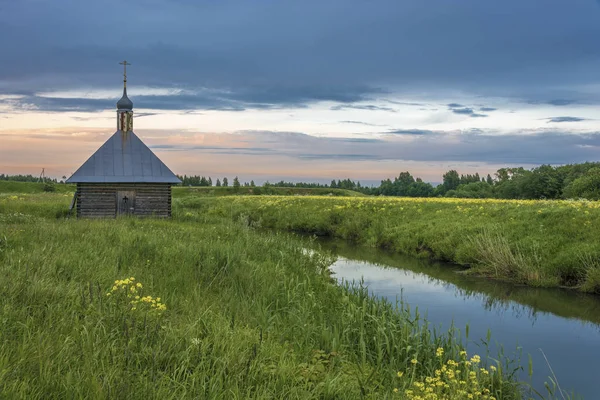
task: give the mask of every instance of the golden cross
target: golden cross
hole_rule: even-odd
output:
[[[127,81],[126,70],[127,65],[132,65],[125,60],[119,63],[119,64],[124,66],[124,82],[126,82]]]

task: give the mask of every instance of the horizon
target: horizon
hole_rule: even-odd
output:
[[[533,168],[542,164],[561,165],[598,160],[600,145],[600,41],[600,0],[483,3],[471,0],[451,4],[442,0],[367,3],[357,2],[248,3],[234,0],[222,3],[152,0],[150,4],[132,0],[123,14],[113,12],[124,5],[112,0],[99,5],[63,0],[47,4],[33,0],[0,3],[0,38],[6,61],[0,67],[0,173],[38,175],[44,167],[47,175],[58,178],[72,174],[115,132],[116,102],[122,94],[122,59],[128,60],[128,94],[134,104],[134,131],[174,173],[244,180],[328,183],[340,179],[377,183],[405,171],[432,184],[441,182],[443,174],[452,168],[463,174],[492,175],[502,167]]]

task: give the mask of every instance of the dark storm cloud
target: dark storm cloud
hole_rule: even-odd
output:
[[[558,117],[548,118],[548,123],[552,123],[571,122],[578,122],[587,120],[586,118],[574,117],[565,116],[563,117]]]
[[[4,60],[0,65],[0,93],[58,90],[86,87],[115,87],[120,79],[117,61],[126,57],[133,65],[129,69],[131,86],[175,87],[198,91],[205,87],[231,93],[224,99],[213,94],[204,102],[194,98],[180,98],[178,105],[185,109],[194,107],[243,109],[248,107],[299,106],[322,100],[348,103],[381,97],[383,88],[402,93],[434,92],[439,89],[459,90],[485,96],[505,96],[562,106],[583,101],[600,103],[600,93],[582,93],[578,88],[597,82],[597,71],[600,65],[600,7],[593,1],[546,0],[544,6],[519,0],[488,2],[473,0],[450,2],[446,0],[355,2],[350,6],[344,0],[291,2],[251,2],[245,1],[205,2],[156,0],[105,1],[101,2],[20,0],[0,2],[0,46]],[[556,88],[556,81],[568,90],[568,97]],[[227,100],[241,103],[223,105]]]

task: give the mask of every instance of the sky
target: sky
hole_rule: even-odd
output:
[[[39,173],[43,167],[50,177],[70,176],[116,129],[116,102],[122,95],[122,59],[128,60],[128,94],[134,104],[134,131],[177,174],[238,177],[243,181],[322,181],[349,178],[372,184],[407,170],[429,182],[439,182],[444,171],[487,174],[506,166],[556,165],[600,160],[600,0],[326,0],[281,1],[269,0],[141,0],[88,2],[79,0],[0,0],[0,173]]]

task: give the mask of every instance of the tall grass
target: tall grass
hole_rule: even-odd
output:
[[[239,197],[230,198],[181,198],[181,214],[205,213],[236,219],[242,216],[254,226],[336,237],[364,245],[388,249],[400,253],[461,264],[470,267],[471,272],[532,286],[551,287],[563,286],[600,294],[600,279],[595,266],[600,257],[600,203],[585,201],[538,201],[453,199],[272,197]]]
[[[393,390],[427,379],[439,363],[460,359],[461,343],[455,331],[434,332],[402,303],[396,305],[371,297],[364,287],[333,285],[327,269],[332,260],[322,252],[306,252],[301,242],[287,235],[253,230],[235,220],[178,206],[173,221],[127,219],[94,221],[65,218],[57,212],[71,201],[67,196],[39,194],[0,199],[0,331],[0,393],[7,398],[55,399],[74,398],[156,398],[165,399],[198,398],[214,399],[387,398],[402,396]],[[509,362],[503,358],[496,367],[501,371],[493,380],[480,380],[497,399],[521,399],[521,387],[510,374]],[[157,315],[134,304],[135,296],[159,298],[167,309]],[[140,285],[139,292],[114,300],[123,283],[115,282],[129,278]],[[443,359],[435,353],[442,347]],[[398,371],[412,372],[399,377]]]

